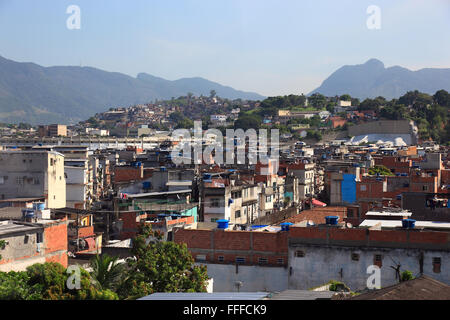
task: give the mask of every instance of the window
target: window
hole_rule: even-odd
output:
[[[277,258],[277,264],[279,265],[283,265],[284,263],[284,259],[282,258]]]
[[[441,258],[439,257],[433,257],[433,272],[436,273],[440,273],[441,271]]]
[[[211,207],[220,207],[220,199],[215,198],[217,199],[212,199],[211,202]]]
[[[196,258],[197,261],[206,261],[206,255],[197,255]]]
[[[54,164],[54,160],[52,157],[50,160],[50,166],[53,166]]]
[[[361,185],[360,187],[360,191],[366,191],[366,185]]]
[[[224,262],[224,256],[218,256],[218,262]]]
[[[266,196],[266,203],[271,202],[272,199],[271,196]]]
[[[245,258],[243,257],[236,257],[235,261],[237,262],[235,263],[243,263],[241,264],[245,263]]]
[[[359,261],[360,257],[360,255],[356,253],[352,253],[351,256],[352,261]]]
[[[428,191],[428,186],[427,185],[423,185],[422,189],[424,190],[422,191]]]
[[[16,184],[23,185],[24,183],[24,178],[22,177],[17,177],[16,182],[18,183]]]
[[[378,254],[377,253],[374,257],[374,265],[376,265],[381,268],[382,266],[382,255]]]
[[[295,257],[297,257],[301,258],[305,256],[305,255],[304,251],[298,250],[295,252]]]
[[[258,263],[261,264],[266,264],[268,263],[268,259],[264,257],[260,257],[259,259],[258,257]]]
[[[238,211],[235,211],[235,218],[239,218],[241,215],[241,214],[240,210],[236,210]]]
[[[0,184],[4,184],[4,178],[2,175],[0,178]]]
[[[36,242],[39,243],[43,243],[43,233],[37,233]]]

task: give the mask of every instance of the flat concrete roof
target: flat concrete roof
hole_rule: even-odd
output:
[[[0,236],[3,236],[11,234],[20,233],[32,233],[37,232],[37,231],[42,229],[42,227],[36,226],[30,226],[14,222],[6,221],[4,222],[0,222]]]
[[[378,220],[366,219],[358,226],[361,227],[372,227],[380,223],[382,228],[397,228],[402,227],[402,221],[400,220]],[[450,223],[448,222],[426,221],[416,221],[415,223],[415,227],[418,228],[428,228],[439,229],[450,230]]]

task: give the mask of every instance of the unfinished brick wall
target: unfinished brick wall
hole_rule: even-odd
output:
[[[174,233],[174,241],[177,243],[185,243],[195,258],[199,254],[205,255],[208,262],[219,263],[236,263],[236,258],[243,258],[246,260],[241,264],[259,264],[259,258],[264,258],[265,264],[270,265],[287,265],[287,238],[288,232],[280,232],[276,233],[266,232],[236,231],[210,230],[177,229]]]
[[[44,246],[45,248],[46,262],[48,258],[49,261],[58,260],[57,262],[61,263],[64,267],[68,267],[68,258],[67,254],[68,246],[67,221],[67,218],[61,221],[50,225],[46,225],[44,231]]]

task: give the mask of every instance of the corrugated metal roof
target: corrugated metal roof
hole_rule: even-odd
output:
[[[274,294],[270,299],[271,300],[314,300],[331,299],[331,297],[336,293],[332,291],[322,291],[300,290],[286,290],[279,293]]]
[[[155,293],[148,296],[143,297],[137,300],[262,300],[270,296],[270,293],[264,292],[218,292],[216,293]]]

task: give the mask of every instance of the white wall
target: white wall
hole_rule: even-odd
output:
[[[289,248],[289,267],[292,267],[292,272],[289,278],[289,289],[299,289],[303,290],[322,285],[331,280],[335,280],[342,281],[353,290],[361,290],[365,288],[370,274],[367,274],[367,267],[374,264],[374,254],[381,254],[383,258],[381,270],[381,288],[398,283],[395,272],[390,266],[396,267],[398,262],[401,266],[401,272],[408,270],[412,272],[414,276],[418,276],[420,271],[419,260],[420,250],[416,249],[392,249],[364,248],[364,251],[348,247],[325,247],[303,246],[297,245]],[[444,283],[450,284],[450,268],[448,268],[450,261],[450,252],[440,251],[424,251],[424,274]],[[432,257],[441,257],[441,273],[433,273]],[[295,250],[301,250],[306,254],[303,258],[295,257]],[[359,253],[360,257],[359,261],[352,261],[351,256],[352,253]],[[342,278],[340,274],[342,268]]]
[[[213,279],[213,292],[238,292],[235,282],[240,281],[243,283],[239,290],[241,292],[254,292],[258,291],[279,292],[288,289],[288,269],[283,267],[246,266],[242,265],[238,265],[238,273],[236,273],[236,266],[229,264],[209,264],[205,264],[207,267],[208,276]]]

